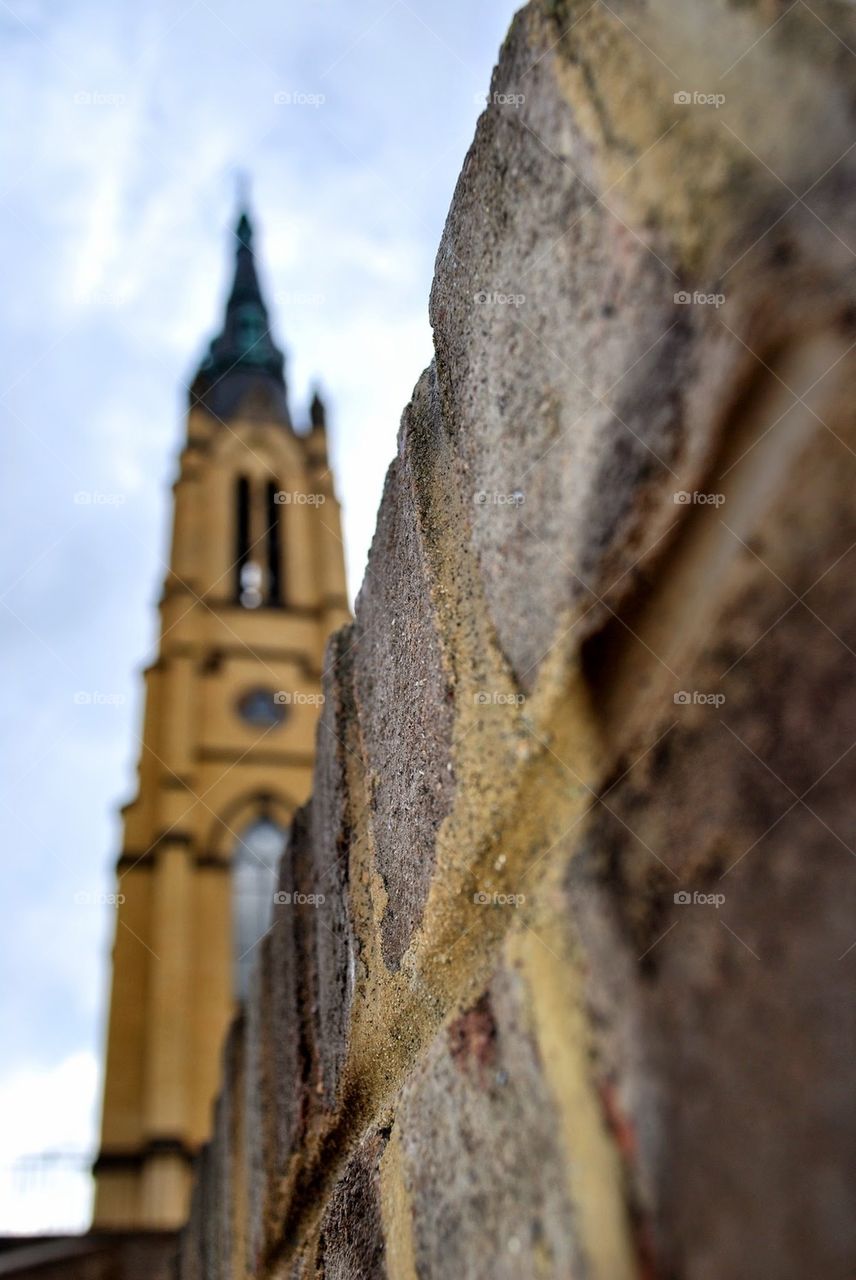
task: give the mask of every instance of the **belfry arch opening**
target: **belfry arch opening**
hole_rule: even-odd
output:
[[[279,607],[285,604],[282,544],[283,540],[282,492],[274,479],[254,482],[243,475],[237,478],[235,489],[235,600],[241,607],[252,609],[262,606]]]

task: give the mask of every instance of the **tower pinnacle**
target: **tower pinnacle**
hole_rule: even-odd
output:
[[[290,423],[287,403],[283,355],[271,337],[271,325],[258,280],[253,245],[253,229],[247,210],[243,207],[234,231],[237,246],[233,281],[228,298],[222,331],[212,341],[192,384],[190,398],[191,407],[202,406],[214,416],[226,420],[241,412]]]

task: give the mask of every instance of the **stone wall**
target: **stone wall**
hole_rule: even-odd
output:
[[[790,1280],[851,1275],[856,1267],[854,1193],[856,987],[856,523],[854,89],[856,9],[827,0],[532,0],[510,30],[448,217],[430,301],[436,353],[404,413],[354,624],[331,642],[313,799],[298,818],[281,868],[281,894],[244,1017],[231,1029],[214,1139],[203,1158],[182,1253],[181,1280],[567,1277],[576,1280]]]

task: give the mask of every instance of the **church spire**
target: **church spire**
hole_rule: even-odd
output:
[[[233,282],[227,301],[224,323],[220,334],[214,338],[192,384],[190,399],[191,407],[199,405],[223,420],[236,416],[239,411],[290,423],[287,405],[283,354],[275,344],[270,331],[270,321],[257,276],[253,243],[253,228],[245,207],[241,212],[234,232],[237,244]]]
[[[310,422],[313,429],[323,430],[326,429],[326,407],[317,389],[314,392],[310,407]]]

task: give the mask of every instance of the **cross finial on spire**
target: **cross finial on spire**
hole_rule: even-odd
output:
[[[250,187],[250,178],[248,172],[243,169],[237,169],[235,177],[236,201],[239,208],[243,210],[247,208],[249,203]]]

